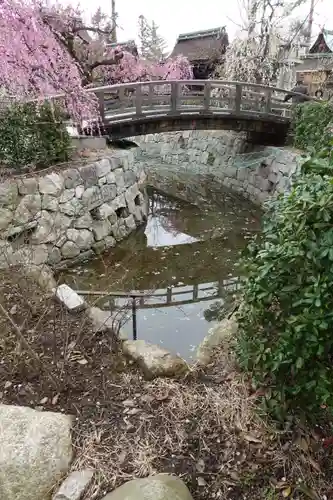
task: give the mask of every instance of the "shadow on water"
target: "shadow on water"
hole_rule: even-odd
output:
[[[149,189],[149,215],[146,224],[139,229],[115,249],[81,266],[68,270],[61,278],[78,290],[136,293],[141,296],[135,300],[137,338],[161,345],[190,361],[196,348],[216,320],[216,310],[230,301],[237,288],[238,273],[236,264],[241,250],[245,247],[248,239],[260,229],[259,213],[250,205],[231,198],[220,204],[213,200],[200,207],[176,199],[153,189]],[[133,334],[133,318],[128,297],[116,297],[104,296],[95,302],[99,307],[109,310],[119,309],[127,311],[127,320],[122,330],[131,338]]]

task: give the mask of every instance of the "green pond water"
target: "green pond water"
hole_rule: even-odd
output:
[[[218,306],[230,303],[236,291],[239,272],[236,264],[241,251],[246,245],[250,237],[260,229],[260,212],[251,204],[224,193],[220,200],[207,200],[198,207],[152,189],[148,189],[149,203],[148,222],[115,248],[92,260],[62,273],[61,280],[79,290],[142,293],[144,297],[136,300],[136,333],[138,338],[160,345],[180,355],[189,361],[193,360],[195,350],[216,320],[214,312]],[[133,337],[132,301],[125,297],[104,297],[100,298],[92,297],[87,299],[105,309],[121,310],[126,317],[122,330],[129,338]]]

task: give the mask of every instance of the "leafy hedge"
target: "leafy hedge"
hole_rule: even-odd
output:
[[[57,106],[53,107],[48,103],[37,105],[34,103],[27,103],[23,104],[14,104],[1,111],[0,130],[0,163],[6,166],[14,168],[21,168],[27,166],[31,166],[41,168],[60,162],[67,161],[71,144],[71,140],[64,123],[62,111]]]
[[[251,243],[246,252],[243,263],[247,278],[244,284],[244,303],[239,315],[239,332],[237,342],[237,353],[241,366],[250,372],[256,385],[267,388],[265,402],[275,417],[284,418],[288,411],[302,410],[308,416],[316,415],[323,404],[333,411],[333,178],[332,141],[322,153],[304,162],[300,177],[296,179],[291,192],[272,203],[264,217],[262,235]]]
[[[333,128],[333,108],[332,103],[324,102],[307,102],[297,105],[295,108],[293,120],[294,146],[303,150],[319,151],[327,145],[332,135],[331,128]]]

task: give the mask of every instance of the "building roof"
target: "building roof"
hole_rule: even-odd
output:
[[[137,46],[135,42],[135,40],[127,40],[129,41],[121,42],[117,42],[109,43],[108,42],[107,47],[114,48],[118,48],[123,51],[130,52],[133,56],[138,56],[138,51]]]
[[[323,29],[319,34],[316,40],[312,46],[309,50],[310,54],[321,53],[328,53],[333,52],[333,31],[329,30]]]
[[[179,35],[174,48],[170,56],[173,57],[180,55],[187,57],[190,61],[209,60],[218,60],[225,52],[226,48],[228,45],[228,36],[225,27],[215,28],[216,29],[205,30],[189,33]]]

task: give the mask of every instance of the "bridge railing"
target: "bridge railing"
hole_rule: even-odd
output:
[[[178,115],[186,113],[217,114],[226,113],[235,115],[250,114],[277,117],[286,121],[290,116],[290,103],[284,101],[285,94],[300,95],[283,89],[256,84],[237,82],[202,80],[184,80],[180,81],[159,81],[128,83],[97,88],[86,90],[97,94],[101,115],[105,122],[124,120],[148,116],[169,115]]]

